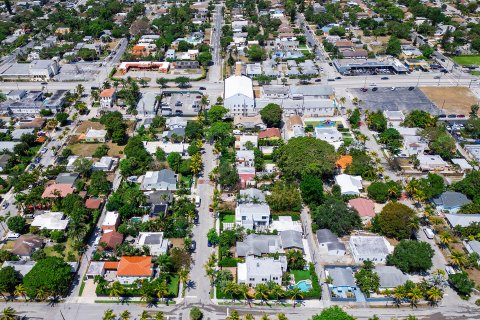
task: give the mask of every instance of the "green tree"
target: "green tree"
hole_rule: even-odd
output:
[[[306,262],[301,251],[299,250],[290,250],[287,252],[287,256],[288,266],[290,270],[303,270],[306,264]]]
[[[396,37],[395,36],[391,36],[387,44],[387,47],[385,52],[390,55],[397,56],[401,53],[401,44],[400,40]]]
[[[38,289],[48,292],[54,296],[64,296],[68,291],[72,278],[71,267],[61,259],[57,257],[48,257],[38,261],[29,273],[26,274],[23,280],[28,297],[36,297]]]
[[[181,164],[182,162],[182,156],[177,152],[173,152],[169,154],[167,158],[167,161],[170,167],[173,171],[178,172]]]
[[[247,52],[245,52],[249,58],[250,61],[259,62],[257,61],[262,61],[266,59],[266,52],[264,48],[263,48],[259,45],[250,45],[248,49],[244,50]]]
[[[8,266],[1,269],[0,270],[0,292],[7,292],[12,295],[14,294],[16,289],[17,285],[21,284],[22,280],[22,275],[12,267]]]
[[[190,85],[190,80],[189,78],[184,76],[182,76],[175,78],[174,81],[178,86],[180,88],[188,88]]]
[[[359,287],[361,291],[365,293],[367,297],[370,297],[370,293],[375,292],[379,289],[380,285],[380,281],[379,277],[377,273],[373,271],[373,263],[369,260],[365,260],[363,265],[360,269],[355,275],[356,282]]]
[[[413,232],[418,229],[419,220],[415,213],[412,209],[407,206],[400,203],[388,203],[382,210],[379,215],[379,225],[381,229],[382,234],[388,237],[392,237],[398,239],[406,239],[410,238]]]
[[[10,217],[7,221],[7,225],[10,230],[17,233],[23,233],[25,229],[26,225],[26,219],[20,216],[12,216],[14,217]]]
[[[215,229],[213,227],[211,230],[210,228],[207,234],[207,238],[210,243],[215,246],[219,241],[219,236]]]
[[[201,310],[197,307],[192,307],[194,308],[190,309],[190,319],[193,320],[201,320],[203,318],[203,314]]]
[[[161,88],[166,88],[168,83],[171,80],[162,77],[161,78],[157,78],[156,81],[157,84],[160,85]]]
[[[56,114],[56,119],[60,124],[61,126],[65,126],[67,124],[68,118],[68,114],[64,112],[60,112]]]
[[[281,124],[282,118],[282,111],[281,107],[277,104],[273,103],[268,103],[260,112],[261,118],[264,123],[269,127],[272,127],[279,128]]]
[[[303,201],[309,205],[319,205],[323,203],[324,199],[323,186],[323,182],[319,177],[313,176],[306,176],[301,180],[300,184],[300,188],[301,194]]]
[[[420,241],[408,240],[401,240],[399,244],[395,248],[393,253],[387,256],[387,264],[396,266],[398,268],[405,273],[425,271],[431,268],[434,252],[429,243]]]
[[[416,127],[423,128],[432,127],[436,126],[436,121],[437,121],[436,117],[432,117],[431,114],[425,111],[419,110],[415,110],[407,114],[402,124],[403,126],[410,127]]]
[[[155,156],[156,160],[161,161],[165,161],[166,159],[166,154],[164,150],[162,148],[158,147],[157,148],[155,154]]]
[[[293,211],[297,212],[301,210],[301,198],[296,185],[290,184],[284,181],[280,180],[274,184],[270,194],[266,196],[266,200],[269,205],[273,211]]]
[[[359,108],[355,109],[354,110],[350,115],[348,119],[349,122],[353,129],[357,128],[359,127],[359,123],[361,119],[361,116]]]
[[[11,307],[7,307],[3,309],[0,315],[0,319],[3,320],[14,320],[18,319],[17,315],[17,311]]]
[[[371,129],[378,132],[382,132],[386,130],[387,128],[387,120],[382,111],[378,111],[370,113],[369,114],[367,118],[367,123],[370,129]]]
[[[320,314],[313,316],[311,320],[355,320],[355,318],[351,316],[344,311],[338,306],[335,306],[324,309]]]
[[[335,166],[335,162],[337,157],[333,146],[324,141],[311,137],[298,137],[291,139],[284,145],[275,150],[274,157],[278,166],[282,171],[286,177],[293,177],[301,179],[305,175],[315,175],[319,176],[333,173]]]
[[[78,57],[85,61],[93,61],[97,59],[97,54],[95,50],[86,48],[81,48],[77,53]]]
[[[116,315],[114,314],[112,309],[109,309],[105,310],[105,311],[103,315],[102,320],[114,320],[116,319]]]
[[[228,109],[220,105],[213,105],[208,111],[207,116],[210,123],[214,123],[223,119],[224,116],[228,113]]]
[[[237,186],[240,181],[240,179],[236,167],[226,161],[222,161],[220,164],[219,169],[219,179],[218,181],[220,185],[224,188],[228,190],[232,190],[233,189]]]
[[[367,188],[368,196],[376,202],[380,203],[384,203],[388,200],[396,200],[401,194],[402,187],[396,182],[392,181],[385,182],[387,183],[381,182],[374,182]]]
[[[198,59],[199,63],[203,66],[206,67],[211,63],[212,59],[212,54],[209,52],[201,52],[200,54],[199,52]]]
[[[98,158],[102,158],[103,156],[107,156],[108,152],[110,148],[106,144],[102,144],[96,149],[93,155],[93,157]]]
[[[88,189],[88,193],[95,196],[102,195],[107,195],[110,191],[111,187],[111,183],[107,180],[107,174],[103,171],[94,171],[91,176],[90,185]]]
[[[473,290],[475,286],[475,283],[470,279],[469,278],[467,273],[465,272],[460,272],[462,273],[450,274],[449,277],[449,281],[452,285],[455,290],[461,295],[464,296],[469,297]]]
[[[361,219],[356,210],[350,208],[341,200],[331,197],[327,197],[324,203],[313,210],[311,212],[314,223],[314,229],[322,229],[324,228],[329,229],[334,233],[341,236],[348,234],[353,230],[361,228],[362,224]],[[332,212],[335,212],[335,219],[332,219]]]

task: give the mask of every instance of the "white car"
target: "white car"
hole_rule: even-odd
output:
[[[45,148],[42,148],[40,152],[43,154],[45,154],[48,150],[48,149],[44,147]]]

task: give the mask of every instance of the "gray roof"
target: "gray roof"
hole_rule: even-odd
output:
[[[28,129],[16,129],[11,132],[11,135],[13,140],[20,140],[23,135],[26,134],[32,134],[34,131],[34,129],[30,128]]]
[[[248,203],[250,204],[238,204],[237,208],[240,214],[250,214],[248,213],[263,214],[269,216],[270,214],[270,208],[268,204],[252,204]]]
[[[284,249],[296,248],[301,249],[303,250],[304,246],[303,245],[302,236],[301,232],[296,231],[292,230],[288,230],[280,232],[280,234],[282,245]]]
[[[450,224],[450,225],[454,227],[458,225],[462,227],[466,227],[475,222],[480,223],[480,214],[445,214],[445,217]]]
[[[280,236],[276,235],[264,235],[250,234],[242,241],[236,242],[236,248],[237,256],[242,257],[252,255],[259,256],[270,253],[283,252],[281,244],[281,240]]]
[[[174,128],[167,131],[165,132],[163,136],[164,137],[171,138],[173,134],[174,134],[178,136],[184,137],[185,135],[185,128]]]
[[[374,271],[378,274],[380,281],[380,287],[387,288],[393,288],[404,284],[409,278],[400,270],[393,266],[376,266]]]
[[[350,240],[350,244],[353,245],[359,254],[360,255],[377,255],[381,254],[388,255],[390,252],[389,247],[387,246],[385,238],[378,236],[351,236]]]
[[[0,144],[0,152],[6,149],[6,150],[11,151],[13,152],[14,150],[15,145],[19,144],[21,142],[7,141],[1,141]]]
[[[337,236],[328,229],[318,229],[316,233],[317,239],[319,243],[328,243],[339,242]]]
[[[24,276],[31,271],[31,269],[35,266],[36,262],[34,261],[18,260],[20,261],[5,261],[2,266],[2,268],[8,267],[12,267],[13,268],[17,271]]]
[[[71,172],[67,173],[59,173],[55,181],[56,184],[66,184],[73,185],[78,177],[79,173]]]
[[[438,206],[442,206],[446,208],[457,208],[463,206],[463,205],[471,203],[471,202],[464,194],[457,192],[447,191],[445,192],[444,192],[439,196],[433,199],[433,202]]]
[[[328,269],[329,276],[333,279],[332,284],[334,287],[345,287],[347,286],[352,287],[356,286],[355,279],[354,280],[352,269],[349,267],[345,268],[335,267],[336,268]]]
[[[250,202],[254,199],[256,199],[258,203],[259,202],[265,202],[265,197],[264,193],[260,190],[255,188],[250,188],[246,189],[240,190],[240,196],[247,197],[248,197],[248,200],[245,202]],[[242,201],[244,200],[242,199],[241,199]]]
[[[336,250],[346,250],[345,244],[341,242],[330,242],[332,243],[327,243],[327,248],[329,251]]]
[[[176,178],[175,174],[172,170],[168,169],[164,169],[160,171],[150,171],[146,173],[143,182],[143,188],[146,190],[150,189],[165,190],[176,190]]]
[[[292,94],[300,94],[306,96],[329,96],[333,94],[333,90],[332,86],[326,85],[311,85],[305,86],[301,85],[303,86],[291,86],[290,90]]]

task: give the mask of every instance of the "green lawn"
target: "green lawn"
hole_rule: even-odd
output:
[[[179,285],[179,280],[178,275],[176,275],[170,277],[170,282],[168,286],[169,288],[169,295],[176,297],[178,297]]]
[[[299,281],[306,280],[310,280],[310,272],[307,270],[293,270],[289,272],[294,276],[295,280],[295,283],[298,283]]]
[[[221,222],[226,223],[231,223],[235,222],[235,215],[234,215],[225,214],[221,216]]]
[[[466,55],[462,56],[457,56],[451,58],[458,64],[463,65],[480,65],[480,55]]]
[[[470,74],[476,76],[480,76],[480,71],[471,71]]]

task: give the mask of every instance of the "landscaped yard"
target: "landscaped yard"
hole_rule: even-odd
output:
[[[463,65],[480,65],[480,55],[466,55],[462,56],[457,56],[451,58],[458,64]]]
[[[78,252],[73,249],[72,244],[73,246],[72,240],[68,239],[66,243],[62,243],[65,247],[61,255],[59,252],[55,251],[54,246],[47,246],[43,249],[44,251],[47,256],[54,256],[62,258],[66,261],[70,261],[73,259],[68,259],[68,256],[70,252],[74,254],[75,261],[78,261],[79,257]]]
[[[176,275],[170,277],[170,282],[168,286],[169,290],[169,295],[171,296],[178,297],[179,285],[179,280],[178,275]]]
[[[306,280],[310,280],[310,272],[307,270],[292,270],[291,273],[294,276],[295,282],[296,283],[300,282],[298,281]]]
[[[225,214],[223,215],[221,215],[221,222],[224,223],[234,223],[235,221],[235,215]]]
[[[67,146],[72,150],[73,154],[84,157],[91,157],[98,147],[104,143],[77,143]],[[123,155],[123,151],[125,146],[119,146],[116,144],[111,142],[107,142],[106,145],[110,148],[108,152],[109,156],[121,157]]]

